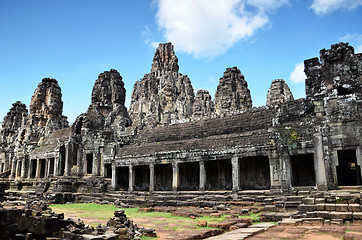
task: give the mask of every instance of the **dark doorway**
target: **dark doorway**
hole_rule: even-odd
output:
[[[159,164],[155,165],[155,190],[158,191],[168,191],[172,190],[172,184],[173,176],[172,165],[170,164]]]
[[[17,171],[17,177],[20,177],[21,176],[22,162],[23,161],[19,161],[18,163],[18,167],[16,173]]]
[[[149,166],[145,165],[141,166],[134,166],[134,175],[135,173],[134,180],[134,190],[137,191],[149,191],[150,175],[150,173]]]
[[[72,148],[72,155],[71,153],[72,159],[72,166],[77,166],[78,156],[78,145],[73,145]]]
[[[269,160],[267,156],[258,156],[254,157],[248,157],[240,159],[240,188],[243,190],[263,190],[270,189],[270,173]]]
[[[46,168],[45,159],[41,159],[39,160],[40,168],[40,178],[44,178],[45,176],[45,170]]]
[[[206,190],[231,190],[232,188],[232,171],[231,160],[217,160],[213,161],[205,161],[206,181]]]
[[[117,180],[118,190],[124,191],[128,191],[129,185],[129,168],[127,167],[118,167],[116,168],[117,174]]]
[[[177,166],[179,166],[179,185],[178,190],[183,191],[192,191],[199,190],[199,177],[200,171],[199,162],[191,162],[187,163],[181,163]]]
[[[340,150],[338,151],[337,151],[339,166],[337,166],[338,185],[361,185],[361,172],[360,167],[357,163],[356,152],[355,150]]]
[[[315,180],[314,157],[313,154],[303,154],[299,155],[291,155],[290,157],[292,173],[292,186],[315,186],[316,183]]]
[[[54,158],[50,158],[48,159],[49,169],[49,176],[47,177],[51,177],[54,176],[54,163],[55,159]]]
[[[31,178],[35,178],[36,176],[37,165],[37,161],[38,160],[35,159],[31,160],[31,172],[30,176]]]
[[[91,154],[86,154],[86,174],[92,174],[93,172],[93,153],[89,153]]]
[[[65,146],[61,146],[60,149],[60,166],[59,175],[62,176],[64,175],[65,171]]]
[[[104,165],[105,167],[104,166],[105,173],[105,177],[108,178],[112,178],[112,168],[111,164],[106,164]]]

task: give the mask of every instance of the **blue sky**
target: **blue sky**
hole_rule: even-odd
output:
[[[91,99],[91,92],[94,83],[100,73],[113,68],[118,70],[123,78],[127,92],[126,107],[129,107],[130,98],[134,82],[150,71],[153,55],[158,42],[174,42],[181,73],[190,77],[195,93],[199,89],[209,90],[213,97],[220,78],[227,67],[237,66],[243,73],[251,91],[254,107],[265,105],[267,92],[272,80],[279,78],[285,79],[296,99],[305,96],[303,67],[300,63],[306,59],[319,56],[319,51],[341,41],[349,41],[357,52],[362,52],[362,0],[175,0],[133,1],[111,0],[31,0],[0,0],[0,119],[2,120],[14,102],[20,100],[28,106],[35,89],[43,77],[51,77],[57,79],[62,90],[64,106],[63,114],[67,116],[70,123],[80,114],[86,111]]]

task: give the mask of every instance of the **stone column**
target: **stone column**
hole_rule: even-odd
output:
[[[280,155],[280,163],[282,170],[282,188],[288,192],[292,185],[292,171],[290,157],[288,152],[287,149],[283,149]]]
[[[117,190],[118,186],[117,179],[118,179],[116,166],[114,165],[116,164],[112,163],[112,173],[111,186],[113,190]]]
[[[199,189],[201,191],[205,191],[206,185],[206,174],[205,167],[205,163],[203,160],[199,162],[199,172],[200,170],[199,174],[200,176]]]
[[[150,180],[149,191],[152,192],[155,190],[155,178],[154,165],[152,162],[149,166],[150,174]]]
[[[14,160],[12,160],[11,165],[11,172],[10,176],[12,179],[15,178],[16,168],[16,161]]]
[[[27,173],[26,169],[29,167],[27,167],[29,160],[27,156],[27,154],[24,158],[21,171],[21,176],[22,178],[26,178],[27,177]]]
[[[32,164],[33,162],[30,158],[29,160],[29,164],[28,173],[28,177],[26,178],[30,179],[32,174],[32,168],[33,170]]]
[[[41,168],[40,163],[41,165],[40,159],[36,159],[37,166],[36,167],[36,173],[35,178],[39,178],[40,176],[40,172]]]
[[[314,136],[314,164],[315,172],[316,176],[315,176],[317,188],[322,190],[326,190],[327,188],[327,180],[325,164],[324,159],[323,143],[322,134],[318,131]]]
[[[60,154],[58,154],[55,156],[54,163],[54,176],[59,176],[60,174],[61,159]]]
[[[45,176],[48,178],[50,174],[51,159],[49,158],[47,158],[46,161],[46,172]]]
[[[97,152],[94,152],[93,156],[93,160],[92,175],[94,176],[98,176],[100,171],[99,164],[100,166],[100,162],[99,155]]]
[[[134,181],[134,169],[132,165],[130,165],[129,168],[129,186],[128,191],[131,192],[133,191]]]
[[[22,162],[19,160],[14,161],[16,162],[15,171],[15,178],[17,178],[19,174],[19,169],[20,171],[19,166],[20,168],[19,164]]]
[[[104,148],[103,147],[99,147],[99,162],[100,160],[99,174],[97,175],[104,176],[105,172],[104,165],[103,152]]]
[[[232,190],[235,194],[236,193],[239,191],[240,172],[239,167],[239,158],[234,156],[231,160],[232,166]]]
[[[175,193],[178,189],[179,183],[179,167],[177,162],[173,162],[172,164],[173,176],[172,185],[172,189]]]
[[[82,150],[80,146],[79,146],[77,150],[77,162],[78,174],[79,176],[83,176],[83,172],[82,157]]]
[[[361,146],[356,149],[356,154],[357,164],[359,165],[361,173],[361,177],[362,175],[362,148]]]
[[[69,143],[65,145],[65,174],[63,175],[68,176],[72,175],[71,174],[71,160],[70,156],[69,156],[71,152],[70,149],[70,145]]]

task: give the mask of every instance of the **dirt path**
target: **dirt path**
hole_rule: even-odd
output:
[[[362,239],[362,223],[354,223],[349,225],[344,226],[334,225],[313,225],[291,226],[278,226],[274,227],[263,233],[258,234],[252,237],[248,238],[248,240],[277,240],[281,239],[290,240],[295,240],[299,239],[308,240],[337,240],[346,239],[350,240],[355,239],[357,240]]]

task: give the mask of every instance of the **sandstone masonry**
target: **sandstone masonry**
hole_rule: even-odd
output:
[[[178,59],[171,43],[159,44],[156,50],[150,72],[134,84],[130,108],[125,107],[125,90],[121,75],[113,69],[100,74],[94,85],[91,103],[87,111],[78,117],[72,127],[68,127],[66,119],[62,114],[61,91],[56,79],[43,79],[32,97],[29,114],[24,104],[16,102],[4,119],[0,137],[0,176],[18,189],[46,192],[60,192],[98,193],[116,191],[143,192],[192,191],[203,193],[222,190],[237,193],[244,190],[267,190],[284,194],[296,189],[334,189],[342,185],[361,185],[362,143],[361,116],[362,54],[354,54],[354,49],[345,42],[320,51],[320,58],[305,60],[306,86],[306,98],[293,100],[293,96],[284,80],[278,79],[273,81],[268,92],[266,107],[253,108],[249,89],[244,76],[237,67],[227,68],[218,86],[213,101],[208,91],[200,90],[195,94],[189,78],[179,73]]]

